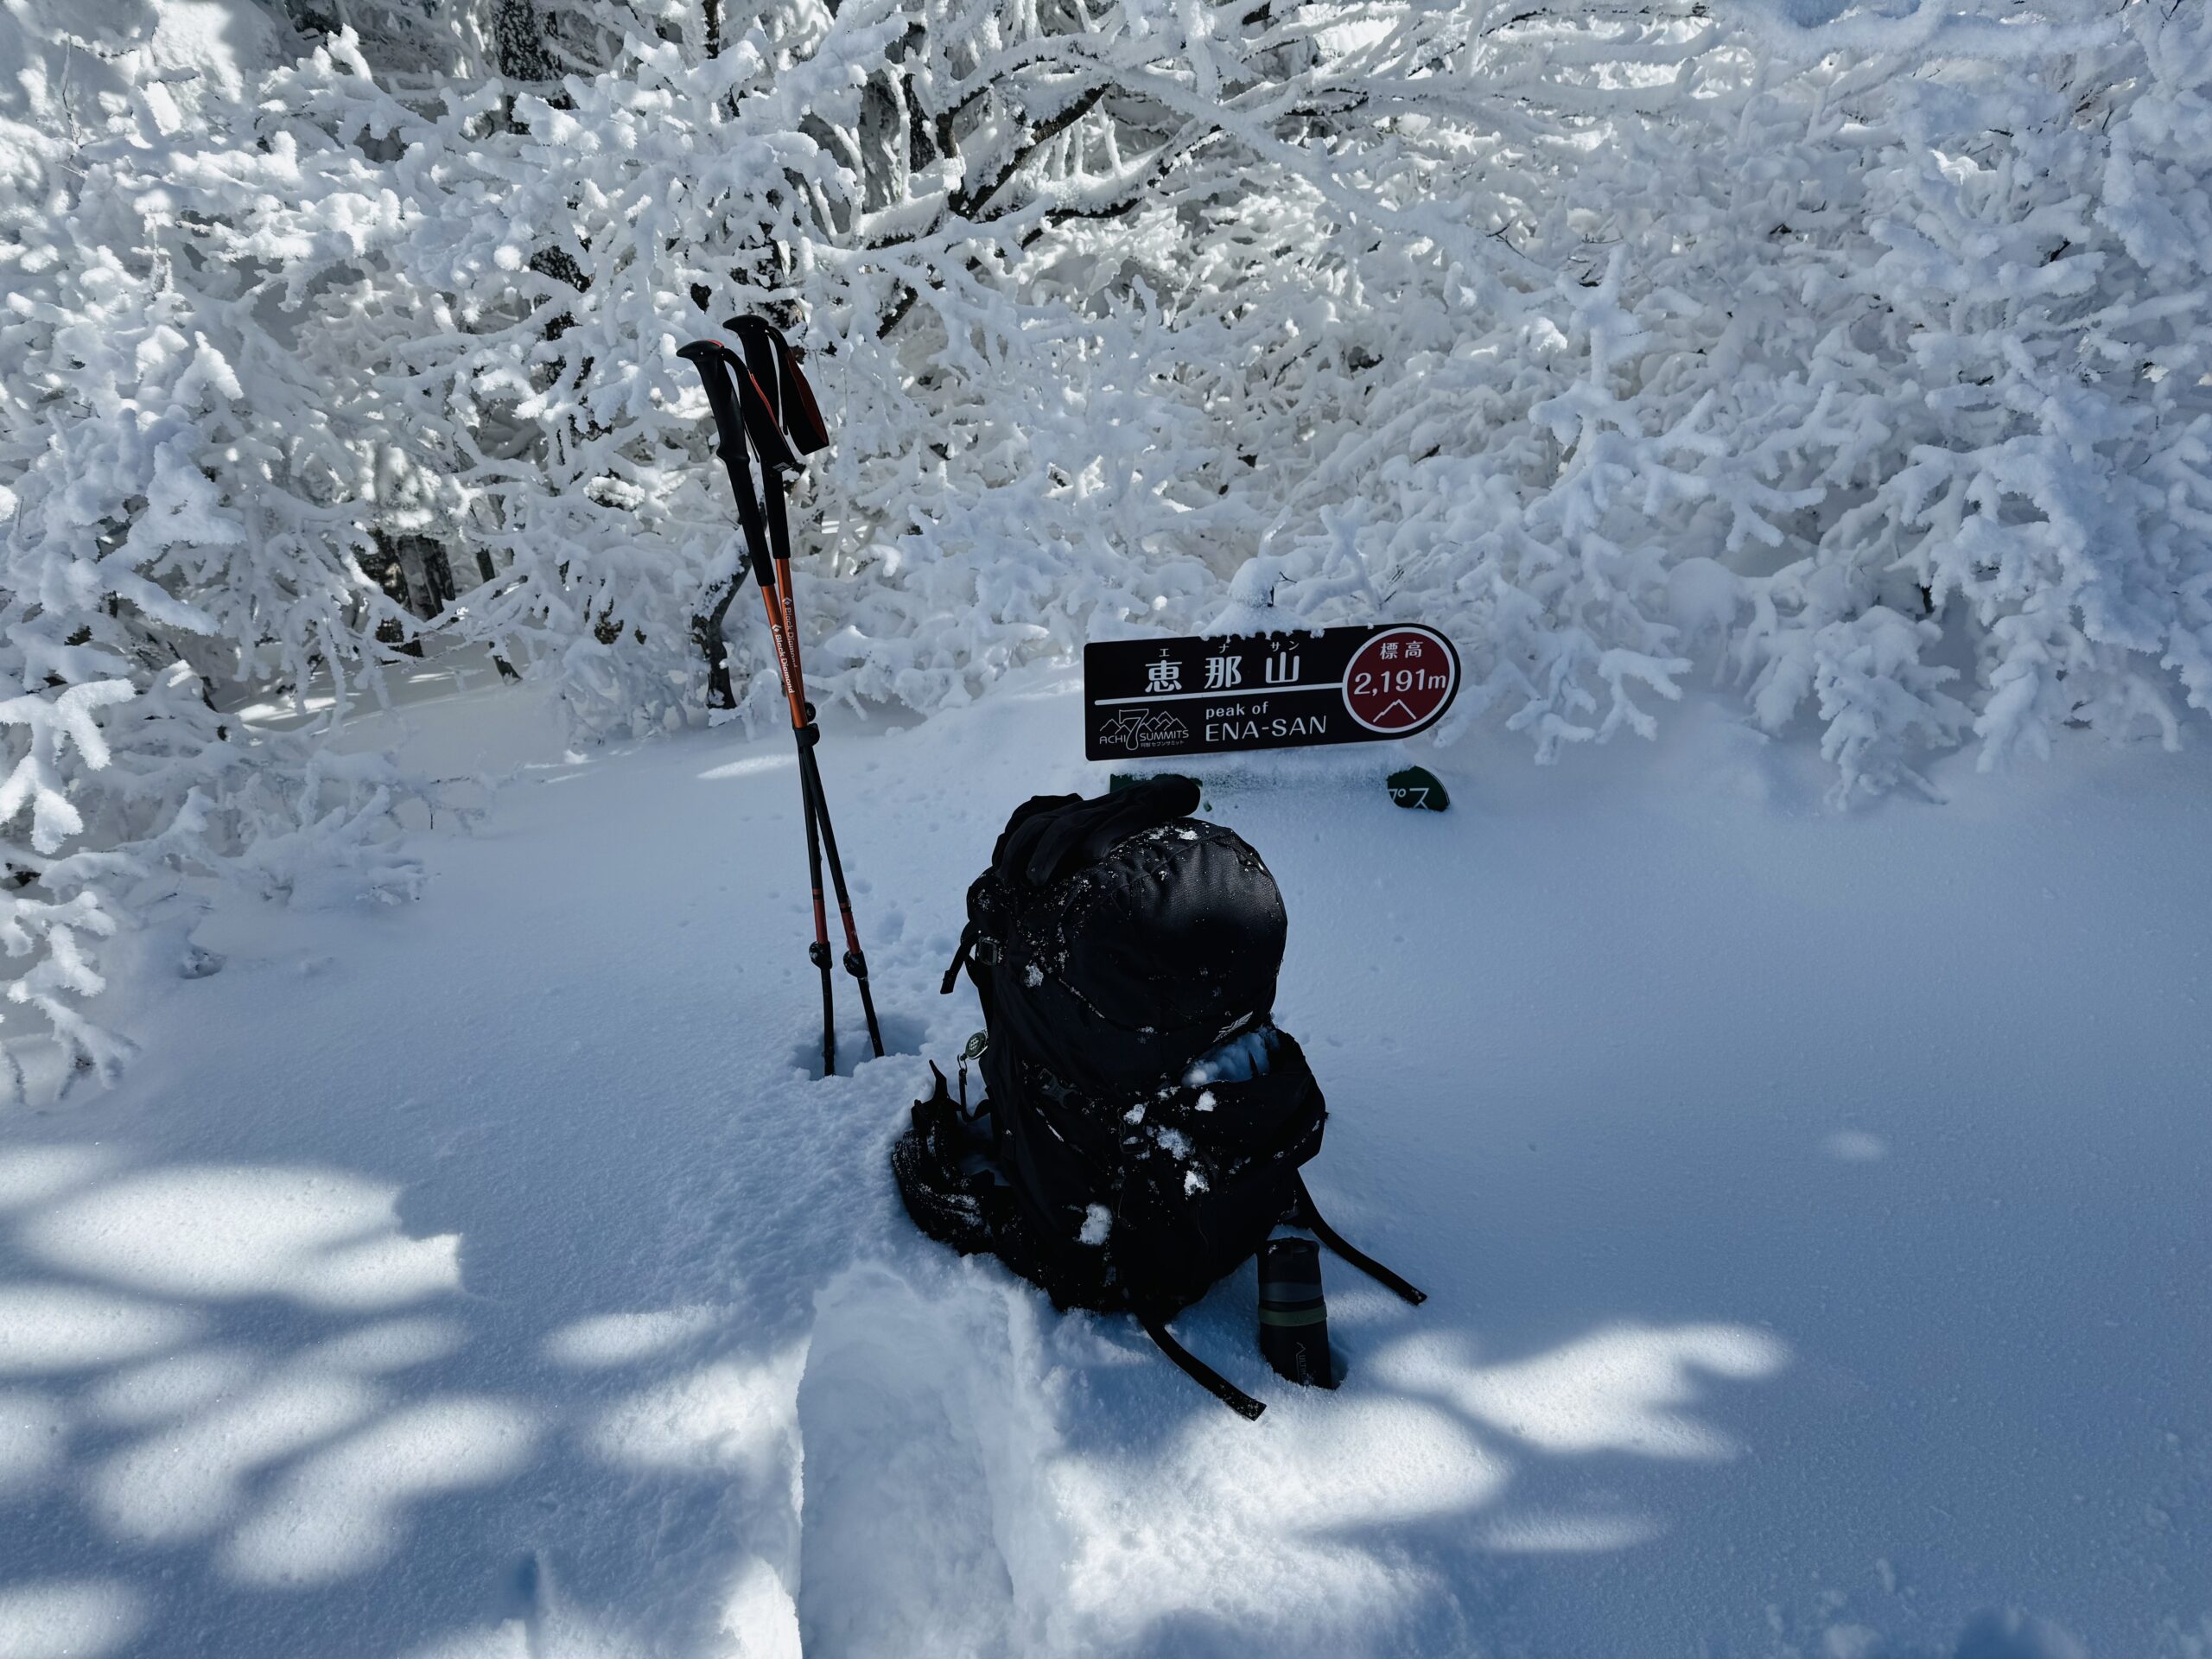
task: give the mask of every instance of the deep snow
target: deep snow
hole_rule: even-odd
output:
[[[830,1082],[807,1081],[815,1010],[789,739],[722,730],[588,759],[565,754],[529,690],[415,709],[417,760],[453,772],[535,741],[538,757],[474,836],[423,835],[431,897],[419,907],[226,914],[200,931],[223,971],[176,982],[136,1023],[147,1055],[117,1090],[0,1119],[0,1655],[429,1656],[810,1655],[1452,1655],[2197,1659],[2212,1651],[2211,1120],[2205,1110],[2212,757],[2143,758],[2085,742],[2008,779],[1939,768],[1949,801],[1830,811],[1819,762],[1701,704],[1644,745],[1536,770],[1509,739],[1424,754],[1452,789],[1448,815],[1394,810],[1377,749],[1291,785],[1235,772],[1209,780],[1209,808],[1260,847],[1284,885],[1293,926],[1279,1018],[1306,1045],[1333,1110],[1313,1185],[1338,1226],[1433,1292],[1417,1311],[1325,1259],[1344,1389],[1303,1396],[1257,1360],[1249,1267],[1178,1324],[1185,1342],[1274,1408],[1247,1426],[1193,1388],[1123,1321],[1061,1317],[989,1263],[959,1263],[906,1224],[884,1160],[908,1102],[978,1023],[971,995],[937,995],[970,878],[1008,808],[1033,791],[1101,785],[1079,753],[1071,681],[1040,670],[909,731],[836,730],[823,760],[895,1055]]]

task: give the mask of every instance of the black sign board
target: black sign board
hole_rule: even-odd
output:
[[[1107,760],[1384,740],[1411,735],[1432,727],[1453,700],[1459,675],[1459,654],[1445,635],[1422,625],[1396,624],[1236,636],[1132,639],[1090,644],[1084,652],[1086,757]]]

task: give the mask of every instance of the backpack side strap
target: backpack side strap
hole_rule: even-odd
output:
[[[1164,1356],[1195,1382],[1247,1421],[1255,1421],[1266,1410],[1264,1403],[1242,1391],[1180,1345],[1168,1332],[1163,1321],[1139,1315],[1139,1323]]]
[[[960,971],[968,963],[977,941],[978,931],[976,923],[971,919],[963,926],[955,954],[941,981],[940,995],[950,995],[956,988]]]
[[[1300,1174],[1295,1177],[1302,1220],[1332,1251],[1414,1306],[1426,1301],[1427,1294],[1393,1271],[1349,1243],[1322,1217]]]

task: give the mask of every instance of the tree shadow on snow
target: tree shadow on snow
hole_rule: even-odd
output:
[[[1303,1390],[1268,1373],[1254,1349],[1249,1265],[1176,1323],[1189,1345],[1271,1404],[1260,1424],[1237,1421],[1163,1361],[1128,1320],[1061,1314],[990,1261],[960,1262],[901,1226],[880,1154],[893,1125],[851,1096],[839,1110],[759,1112],[660,1194],[668,1213],[642,1230],[610,1210],[467,1236],[435,1177],[406,1189],[328,1166],[151,1162],[94,1142],[0,1148],[0,1624],[26,1652],[269,1659],[588,1653],[912,1655],[1480,1652],[1546,1563],[1620,1555],[1666,1534],[1701,1497],[1695,1471],[1735,1455],[1731,1399],[1778,1376],[1789,1356],[1770,1334],[1739,1324],[1605,1325],[1525,1352],[1493,1352],[1446,1294],[1416,1312],[1337,1271],[1331,1310],[1350,1375],[1336,1393]],[[1993,1613],[1932,1659],[2078,1659],[2056,1626]],[[1928,1659],[1847,1631],[1851,1659]],[[728,1287],[728,1300],[680,1299],[683,1287]],[[453,1157],[480,1155],[461,1129]]]
[[[699,1651],[745,1593],[747,1562],[795,1550],[789,1410],[804,1351],[798,1309],[737,1322],[726,1305],[668,1305],[663,1262],[588,1215],[569,1230],[475,1243],[404,1214],[398,1186],[324,1165],[160,1164],[89,1141],[0,1147],[0,1646],[10,1653],[264,1658]],[[734,1584],[727,1601],[649,1592],[649,1586]],[[435,1180],[408,1194],[407,1211],[440,1210]],[[686,1224],[706,1236],[717,1214],[694,1205]],[[769,1584],[763,1618],[790,1624]],[[696,1282],[729,1281],[710,1258]]]

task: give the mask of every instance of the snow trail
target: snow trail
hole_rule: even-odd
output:
[[[2212,1603],[2202,1376],[2212,1129],[2202,1108],[2212,774],[2202,755],[2151,769],[2087,745],[2011,779],[1937,770],[1952,802],[1831,813],[1818,765],[1697,705],[1650,750],[1546,771],[1479,737],[1436,756],[1453,811],[1402,812],[1352,774],[1281,786],[1252,764],[1210,780],[1207,808],[1253,841],[1281,880],[1292,927],[1279,1014],[1309,1051],[1333,1113],[1312,1185],[1332,1220],[1433,1293],[1418,1311],[1324,1259],[1344,1389],[1306,1395],[1271,1376],[1254,1351],[1249,1268],[1177,1322],[1185,1342],[1273,1408],[1258,1426],[1221,1412],[1122,1321],[1059,1316],[991,1263],[956,1261],[905,1223],[883,1160],[910,1102],[979,1022],[970,995],[938,996],[969,880],[1020,798],[1102,782],[1079,761],[1070,682],[1041,670],[912,731],[833,730],[823,756],[893,1054],[816,1083],[804,866],[787,740],[721,732],[581,760],[552,744],[474,838],[417,837],[441,902],[401,912],[231,912],[203,933],[223,971],[178,983],[141,1026],[153,1057],[113,1091],[0,1120],[0,1653],[406,1659],[757,1655],[1798,1655],[1821,1659],[2184,1659]],[[420,715],[426,744],[466,752],[474,721],[521,726],[510,693]],[[864,1052],[856,1005],[842,995],[845,1064]]]

